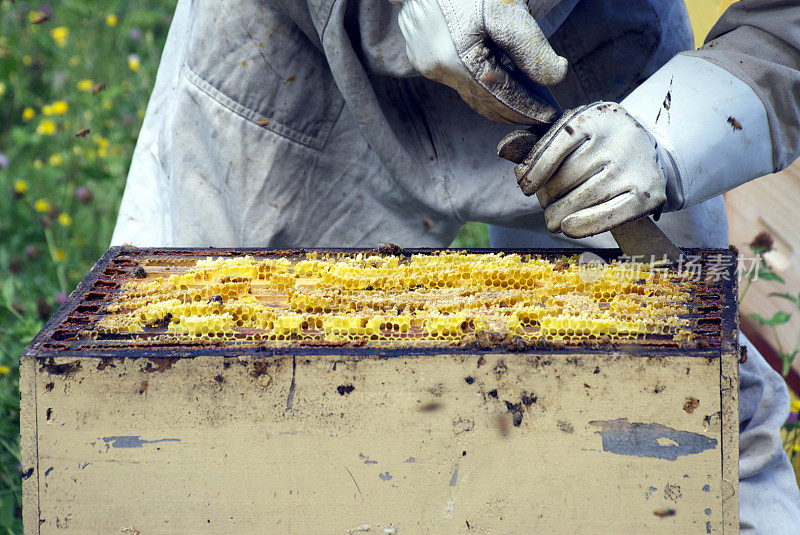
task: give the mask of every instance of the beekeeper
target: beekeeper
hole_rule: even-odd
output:
[[[721,193],[754,178],[785,167],[800,154],[798,95],[800,91],[800,5],[778,0],[742,0],[729,9],[712,30],[704,47],[695,52],[686,8],[681,0],[530,0],[407,0],[391,4],[382,0],[179,0],[128,178],[113,242],[147,246],[374,246],[381,241],[407,246],[447,247],[464,221],[487,221],[494,246],[615,246],[606,229],[641,215],[663,211],[658,225],[680,246],[726,247],[727,225]],[[777,431],[789,411],[785,384],[753,348],[740,370],[740,522],[744,533],[798,533],[800,497]],[[498,141],[515,127],[532,126],[530,160],[516,168],[494,154]],[[547,87],[568,111],[536,145],[537,138],[556,118],[555,109],[520,76]]]

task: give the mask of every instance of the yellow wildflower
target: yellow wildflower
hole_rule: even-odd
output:
[[[11,369],[9,366],[3,365],[1,366],[0,367],[0,375],[6,375],[10,373]]]
[[[66,252],[59,248],[57,248],[53,250],[53,258],[56,262],[60,262],[64,261],[66,257]]]
[[[60,115],[64,114],[68,111],[69,107],[68,103],[64,101],[59,100],[54,102],[51,106],[51,110],[53,114]]]
[[[47,104],[42,107],[42,111],[43,115],[49,116],[54,114],[52,105],[48,104]]]
[[[51,208],[50,204],[47,200],[43,199],[38,199],[34,204],[34,208],[37,212],[42,213],[46,213],[50,212]]]
[[[39,123],[36,130],[38,134],[43,135],[51,135],[55,134],[56,130],[56,125],[52,120],[46,119]]]
[[[800,413],[800,400],[795,400],[791,402],[791,411],[794,412]]]
[[[59,26],[52,29],[50,33],[52,38],[58,47],[63,48],[66,46],[69,35],[69,29],[63,26]]]
[[[141,109],[141,108],[137,110],[137,116],[140,120],[145,118],[145,109]]]
[[[129,54],[127,60],[128,58],[128,65],[131,70],[135,72],[139,70],[140,66],[140,59],[138,55],[134,54]]]
[[[29,107],[25,107],[22,113],[22,119],[27,122],[31,120],[35,117],[36,113],[34,109]]]
[[[0,97],[1,99],[4,95],[6,91],[7,86],[6,85],[4,82],[0,81]]]
[[[108,151],[109,143],[108,139],[101,136],[98,136],[94,139],[98,146],[97,152],[97,156],[102,159],[106,158],[108,155]]]
[[[40,159],[36,159],[32,164],[33,168],[37,170],[41,170],[43,167],[43,163]]]
[[[62,155],[58,153],[53,153],[48,159],[48,163],[50,166],[57,167],[62,165],[64,161],[63,157]]]
[[[70,215],[64,212],[63,212],[59,214],[58,218],[57,218],[60,225],[66,227],[70,226],[72,223],[72,219]]]
[[[25,180],[17,179],[14,183],[14,188],[13,188],[15,193],[20,195],[25,194],[28,190],[28,184]]]
[[[103,148],[108,148],[109,144],[109,140],[106,138],[102,136],[96,136],[94,140],[98,147]]]
[[[31,65],[33,61],[31,56],[27,54],[22,57],[22,62],[24,66],[29,66]]]
[[[35,22],[39,21],[46,16],[45,13],[39,10],[31,10],[28,14],[28,18],[31,23],[35,23]]]
[[[74,55],[70,57],[69,62],[70,66],[75,67],[79,65],[80,63],[80,57],[76,55]]]
[[[110,14],[106,16],[106,24],[111,27],[115,27],[117,25],[118,21],[118,17],[114,14]]]
[[[84,79],[77,82],[77,89],[84,92],[91,92],[95,83],[90,79]]]
[[[792,451],[795,452],[800,452],[800,443],[795,443],[792,447]]]
[[[103,110],[108,111],[112,109],[113,108],[113,104],[111,100],[103,100],[101,105]]]

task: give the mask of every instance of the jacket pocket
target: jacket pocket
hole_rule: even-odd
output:
[[[198,0],[193,4],[188,50],[183,73],[192,84],[228,109],[261,127],[301,144],[318,150],[324,145],[343,106],[343,99],[333,79],[324,56],[295,24],[278,8],[269,3],[257,0],[242,0],[222,1]]]

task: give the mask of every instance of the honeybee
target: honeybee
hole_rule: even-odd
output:
[[[76,133],[76,137],[80,137],[84,138],[85,137],[90,133],[90,129],[86,128],[83,128]]]
[[[727,119],[728,124],[730,124],[734,131],[735,130],[742,130],[742,126],[740,122],[738,120],[731,116],[730,115]]]
[[[384,254],[397,255],[403,255],[404,253],[403,249],[399,246],[391,243],[384,242],[379,245],[378,249],[378,253]]]
[[[104,83],[98,83],[93,87],[92,91],[93,95],[97,95],[100,92],[106,89],[106,84]]]

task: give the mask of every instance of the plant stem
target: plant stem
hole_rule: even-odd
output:
[[[752,275],[748,275],[747,280],[747,281],[743,290],[740,295],[738,303],[740,304],[744,301],[743,300],[753,281]]]

